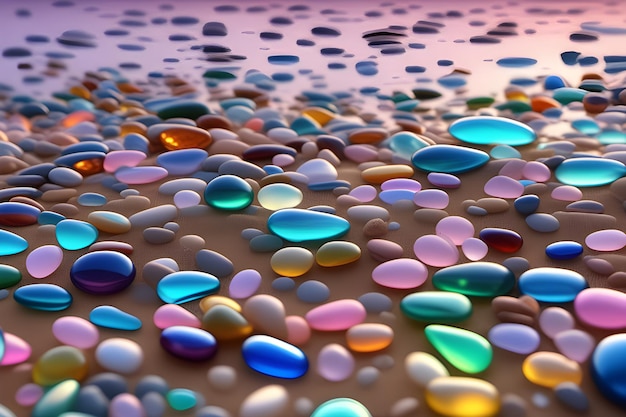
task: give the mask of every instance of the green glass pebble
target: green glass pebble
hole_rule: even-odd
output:
[[[55,385],[43,394],[43,395],[35,405],[31,414],[32,417],[57,417],[63,413],[72,410],[77,400],[80,388],[80,385],[78,381],[72,379],[68,379]]]
[[[496,100],[492,97],[488,96],[481,96],[473,98],[467,100],[466,103],[468,109],[473,110],[491,106],[495,101]]]
[[[501,117],[487,116],[471,116],[459,119],[451,124],[449,128],[449,133],[456,138],[464,142],[473,144],[486,145],[507,144],[505,145],[516,146],[526,145],[535,141],[536,135],[532,129],[523,123],[514,120]],[[520,106],[514,106],[509,109],[514,111]],[[521,111],[531,110],[529,108]]]
[[[441,269],[435,272],[432,277],[432,281],[435,288],[442,290],[455,292],[469,296],[486,297],[493,297],[506,294],[515,286],[515,276],[509,269],[499,264],[490,262],[473,262],[469,263],[455,265]]]
[[[20,282],[22,275],[20,271],[16,268],[12,266],[8,265],[0,264],[0,289],[8,288]]]
[[[196,406],[197,402],[197,398],[195,394],[192,390],[180,388],[169,390],[169,392],[166,395],[166,399],[170,407],[175,410],[179,411],[183,411],[188,410]]]
[[[228,211],[235,211],[243,209],[249,206],[252,202],[254,198],[254,193],[251,186],[243,179],[234,175],[222,175],[211,180],[204,190],[204,197],[207,204],[215,208]]]
[[[14,233],[4,230],[0,230],[0,256],[12,255],[17,254],[22,252],[28,248],[28,243],[25,239],[18,235]]]
[[[479,150],[461,146],[453,145],[438,144],[425,147],[415,152],[411,158],[411,161],[414,167],[426,172],[435,172],[453,174],[463,173],[471,171],[481,167],[487,163],[490,159],[488,154]]]
[[[350,223],[341,217],[327,213],[310,210],[300,209],[284,209],[273,213],[267,220],[267,224],[270,231],[276,235],[288,241],[295,242],[316,241],[334,239],[342,236],[348,232],[350,228]]]
[[[365,406],[356,400],[349,398],[335,398],[321,404],[315,409],[311,415],[311,417],[371,417],[371,414]]]
[[[78,220],[71,219],[67,219],[59,222],[56,226],[55,232],[57,241],[62,248],[68,250],[78,250],[86,248],[95,242],[98,237],[98,230],[90,223]]]
[[[424,322],[435,323],[450,323],[462,321],[468,318],[472,313],[473,307],[471,301],[465,295],[453,292],[427,291],[411,293],[401,300],[400,307],[402,312],[411,319]]]
[[[487,369],[491,363],[493,358],[493,350],[488,340],[476,333],[464,329],[443,325],[433,324],[426,327],[424,331],[426,336],[429,341],[442,356],[453,366],[463,372],[472,374],[479,373]]]
[[[580,187],[592,187],[605,185],[609,184],[622,177],[626,174],[626,166],[619,161],[605,158],[583,157],[579,158],[568,159],[562,162],[557,168],[555,172],[556,179],[564,184]]]

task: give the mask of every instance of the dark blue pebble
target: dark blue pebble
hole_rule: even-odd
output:
[[[624,361],[624,352],[626,352],[626,334],[620,333],[606,337],[598,344],[593,354],[591,361],[591,365],[592,377],[596,385],[602,394],[610,400],[622,407],[626,407],[626,361]]]
[[[70,270],[70,277],[73,284],[82,291],[93,294],[111,294],[119,292],[131,285],[135,277],[136,269],[132,261],[125,255],[119,252],[111,251],[98,251],[88,253],[82,256],[75,261]]]
[[[167,351],[173,355],[185,359],[195,361],[201,361],[211,359],[217,352],[217,342],[213,335],[204,330],[185,326],[173,326],[167,328],[162,331],[160,339],[161,346]]]
[[[524,215],[528,215],[532,214],[536,212],[539,206],[540,202],[540,198],[536,195],[532,194],[528,194],[517,198],[514,202],[514,207],[519,214]]]
[[[80,388],[79,392],[73,407],[73,410],[80,413],[81,412],[87,415],[97,417],[108,417],[109,399],[97,385],[85,385]]]
[[[580,243],[573,241],[560,241],[547,245],[545,251],[546,255],[552,259],[559,260],[567,260],[575,258],[581,255],[583,251],[583,247]]]
[[[128,382],[124,377],[116,373],[110,372],[105,372],[94,375],[84,382],[84,387],[90,386],[94,386],[100,389],[103,395],[110,400],[120,394],[128,392]]]

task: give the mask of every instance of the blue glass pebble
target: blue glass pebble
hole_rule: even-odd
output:
[[[566,260],[573,259],[581,255],[583,251],[583,247],[580,243],[573,241],[559,241],[547,245],[545,251],[546,255],[552,259],[559,260]]]
[[[66,219],[57,223],[55,231],[57,241],[61,247],[67,250],[78,250],[86,248],[95,242],[98,236],[98,231],[94,226],[87,222],[71,219]]]
[[[187,360],[198,361],[207,360],[213,357],[217,352],[217,342],[214,336],[202,329],[184,326],[172,326],[163,330],[160,337],[161,346],[167,351],[173,355]]]
[[[210,274],[198,271],[179,271],[167,275],[160,280],[157,286],[157,294],[165,303],[180,304],[198,299],[216,293],[220,287],[220,281],[214,276]]]
[[[468,172],[476,169],[486,164],[490,159],[488,154],[482,151],[466,147],[450,145],[433,145],[423,148],[414,153],[411,159],[413,166],[423,171],[430,172],[437,172],[453,174]]]
[[[70,277],[72,282],[78,289],[91,294],[112,294],[117,293],[125,289],[131,285],[135,277],[136,269],[132,261],[127,256],[120,252],[107,250],[87,253],[76,260],[70,270]]]
[[[521,292],[532,297],[541,302],[554,303],[572,302],[578,293],[585,289],[588,285],[584,277],[580,274],[572,270],[548,267],[532,268],[521,274],[518,281],[518,285]]]
[[[530,144],[536,139],[536,135],[532,129],[523,123],[514,120],[501,117],[487,116],[471,116],[459,119],[450,125],[449,130],[451,135],[460,140],[469,143],[483,145],[497,145],[502,144],[512,146],[520,146]]]
[[[379,198],[384,202],[388,204],[393,204],[401,200],[408,200],[413,201],[416,192],[411,190],[396,189],[394,190],[384,190],[379,193]]]
[[[107,203],[107,198],[103,195],[98,193],[90,192],[86,192],[79,195],[77,201],[79,205],[87,207],[97,207],[102,206]]]
[[[142,327],[142,323],[140,319],[133,315],[119,309],[119,308],[112,306],[104,305],[96,307],[90,312],[89,319],[92,323],[98,326],[112,329],[132,331],[140,329]]]
[[[12,255],[20,253],[24,251],[28,248],[28,243],[25,239],[18,235],[14,233],[4,230],[0,229],[0,242],[3,242],[0,245],[0,256]]]
[[[288,379],[295,379],[301,377],[307,373],[309,365],[308,359],[303,351],[296,347],[286,342],[267,335],[254,335],[245,340],[242,346],[242,353],[245,363],[252,369],[263,374],[274,377]]]
[[[524,195],[517,198],[514,202],[514,207],[519,214],[524,215],[529,215],[536,212],[539,206],[540,202],[540,198],[536,195],[532,194],[527,194],[529,195]]]
[[[596,347],[593,353],[591,361],[591,371],[593,380],[602,394],[610,400],[622,407],[626,407],[626,361],[624,361],[624,353],[626,350],[626,333],[617,333],[609,336],[603,339]]]
[[[61,311],[67,309],[72,303],[73,299],[70,293],[66,290],[58,285],[40,283],[42,284],[34,284],[26,285],[15,290],[13,296],[16,302],[24,306],[35,310],[48,311]]]
[[[605,185],[609,184],[622,177],[626,174],[626,166],[622,163],[616,160],[602,158],[582,157],[580,158],[567,159],[560,164],[555,171],[555,175],[558,181],[564,184],[580,187],[592,187]]]
[[[513,68],[518,68],[531,66],[537,63],[537,59],[522,57],[505,57],[507,58],[502,58],[496,61],[496,64],[502,67]]]
[[[284,209],[273,213],[267,220],[268,227],[271,232],[288,241],[295,242],[315,241],[332,239],[340,237],[347,233],[350,228],[350,223],[341,217],[325,213],[310,210],[300,209]]]

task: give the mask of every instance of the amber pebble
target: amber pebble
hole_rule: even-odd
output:
[[[563,355],[558,353],[546,351],[536,352],[528,356],[524,361],[522,367],[522,371],[525,377],[531,382],[544,387],[553,388],[564,382],[572,382],[576,384],[580,384],[582,380],[582,370],[579,364],[575,361],[569,359]]]
[[[541,95],[537,96],[531,98],[531,106],[532,110],[536,112],[541,113],[548,109],[553,108],[557,108],[562,105],[556,100],[550,97]]]
[[[84,99],[89,100],[91,97],[91,93],[89,89],[83,85],[76,85],[69,88],[68,93]]]
[[[386,348],[392,343],[394,335],[393,329],[387,325],[376,323],[362,323],[349,328],[346,333],[346,339],[348,347],[353,351],[358,352],[375,352]]]
[[[326,267],[332,267],[344,265],[357,261],[361,255],[361,250],[359,246],[354,243],[346,241],[331,241],[322,245],[315,254],[315,259],[318,265]]]
[[[212,137],[207,131],[196,127],[179,125],[181,126],[169,127],[159,133],[159,138],[164,147],[169,150],[175,150],[195,148],[207,148],[212,142]]]
[[[197,127],[208,130],[214,128],[219,128],[223,129],[232,130],[233,127],[231,122],[226,117],[219,115],[210,114],[206,114],[199,117],[196,121]]]
[[[119,108],[119,103],[114,99],[110,97],[109,97],[102,99],[98,100],[95,104],[97,109],[103,110],[108,112],[111,113],[118,110]]]
[[[80,349],[71,346],[63,345],[52,348],[45,352],[37,361],[33,367],[32,372],[33,381],[39,385],[48,386],[55,384],[66,379],[75,379],[80,381],[86,377],[88,373],[88,367],[86,359],[83,353]]]
[[[500,408],[500,396],[496,387],[490,383],[481,379],[465,377],[438,377],[433,380],[426,386],[425,397],[426,402],[431,409],[441,415],[448,417],[488,417],[496,415]]]
[[[97,158],[93,158],[95,159],[91,159],[83,160],[78,162],[73,165],[73,169],[74,169],[84,176],[94,175],[103,171],[103,159]]]
[[[120,82],[116,84],[118,85],[117,86],[121,92],[128,94],[129,93],[142,93],[143,89],[138,86],[135,85],[128,82]]]
[[[239,303],[232,299],[224,296],[212,295],[202,298],[199,303],[199,307],[202,312],[205,313],[213,307],[217,305],[224,305],[232,309],[237,312],[241,312],[242,309]]]
[[[348,139],[350,143],[355,144],[376,144],[388,137],[388,130],[381,128],[361,128],[363,129],[358,129],[349,134]]]
[[[335,114],[324,108],[318,107],[308,107],[302,111],[302,115],[309,117],[314,120],[322,126],[326,125],[327,123],[335,118]]]
[[[147,131],[147,127],[142,123],[135,121],[129,121],[127,120],[120,125],[120,136],[125,136],[131,133],[135,133],[145,135]]]
[[[365,169],[361,174],[363,180],[372,184],[381,184],[388,180],[400,178],[410,178],[413,176],[414,172],[413,168],[407,165],[398,164],[396,165],[385,165],[377,166]]]
[[[241,339],[247,337],[252,333],[253,329],[249,322],[239,312],[228,306],[223,304],[217,304],[210,308],[203,316],[201,321],[202,327],[210,333],[219,341],[225,341]]]

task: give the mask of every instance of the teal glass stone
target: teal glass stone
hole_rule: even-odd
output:
[[[219,291],[220,285],[219,279],[210,274],[198,271],[179,271],[167,275],[158,282],[157,287],[157,294],[165,303],[180,304],[191,301],[196,300],[215,293]]]
[[[548,267],[541,267],[527,270],[520,275],[518,282],[519,289],[523,294],[528,295],[541,302],[552,303],[561,303],[573,301],[579,293],[588,287],[587,282],[583,276],[577,272],[568,269]]]
[[[179,411],[183,411],[188,410],[196,406],[197,402],[197,397],[194,391],[187,389],[181,388],[177,388],[169,391],[166,395],[166,399],[170,407],[175,410]]]
[[[588,135],[595,135],[601,131],[600,127],[596,121],[590,118],[580,118],[571,122],[572,127],[582,133]]]
[[[89,320],[96,325],[102,327],[120,330],[132,331],[140,329],[142,327],[142,323],[140,319],[133,315],[113,306],[103,305],[94,308],[89,315]]]
[[[570,87],[562,87],[554,90],[553,97],[555,100],[564,105],[577,101],[582,101],[584,97],[588,92],[582,89]]]
[[[231,211],[235,211],[243,209],[249,206],[252,202],[254,198],[254,193],[251,186],[243,179],[234,175],[220,175],[209,182],[206,187],[204,193],[204,198],[209,206],[222,210]]]
[[[475,149],[460,146],[440,144],[425,147],[415,152],[411,158],[412,165],[420,170],[427,172],[436,172],[454,174],[469,172],[485,165],[490,159],[489,155],[485,152]]]
[[[6,351],[6,347],[4,335],[4,331],[0,328],[0,363],[4,357],[5,351]]]
[[[79,205],[87,207],[95,207],[102,206],[107,203],[107,198],[103,195],[98,193],[89,192],[79,195],[77,201]]]
[[[35,310],[48,311],[61,311],[67,309],[72,303],[73,299],[70,293],[66,290],[58,285],[40,283],[42,284],[29,284],[16,289],[13,295],[15,301],[24,306]]]
[[[284,209],[273,213],[267,220],[268,229],[276,235],[288,241],[293,242],[319,241],[337,238],[342,236],[348,232],[350,228],[350,223],[341,217],[326,213],[316,211],[301,209]]]
[[[28,243],[25,239],[18,235],[14,233],[4,230],[0,229],[0,256],[12,255],[17,254],[22,252],[28,248]]]
[[[610,184],[626,174],[626,166],[619,161],[605,158],[583,157],[577,158],[567,159],[560,164],[555,171],[555,175],[557,180],[564,184],[580,187],[592,187]]]
[[[509,269],[499,264],[490,262],[472,262],[443,268],[435,272],[432,277],[432,281],[435,288],[442,290],[455,292],[469,296],[486,297],[493,297],[506,294],[515,286],[515,276]]]
[[[426,337],[439,353],[451,364],[456,368],[463,372],[474,374],[482,372],[489,367],[493,359],[493,350],[490,343],[483,336],[468,330],[444,325],[432,324],[426,327],[424,331]]]
[[[413,132],[403,131],[393,134],[388,140],[388,144],[391,150],[400,155],[408,159],[418,150],[430,145],[427,141],[423,139]]]
[[[449,126],[449,133],[456,138],[467,143],[482,145],[499,145],[519,146],[526,145],[533,142],[536,138],[536,134],[531,128],[524,124],[514,120],[501,117],[489,116],[471,116],[458,119]]]
[[[80,389],[80,383],[72,379],[67,379],[55,385],[45,392],[33,408],[31,414],[32,417],[57,417],[72,410],[78,397]]]
[[[468,297],[462,294],[454,292],[436,291],[424,291],[410,294],[406,296],[401,300],[400,307],[405,316],[417,321],[432,323],[450,323],[459,322],[465,320],[471,316],[473,309],[472,304]]]
[[[95,242],[98,237],[98,231],[94,226],[87,222],[71,219],[66,219],[57,223],[55,232],[57,241],[62,248],[68,250],[78,250],[86,248]]]
[[[311,417],[372,417],[368,409],[362,403],[350,398],[334,398],[323,403],[316,408],[311,415]]]

